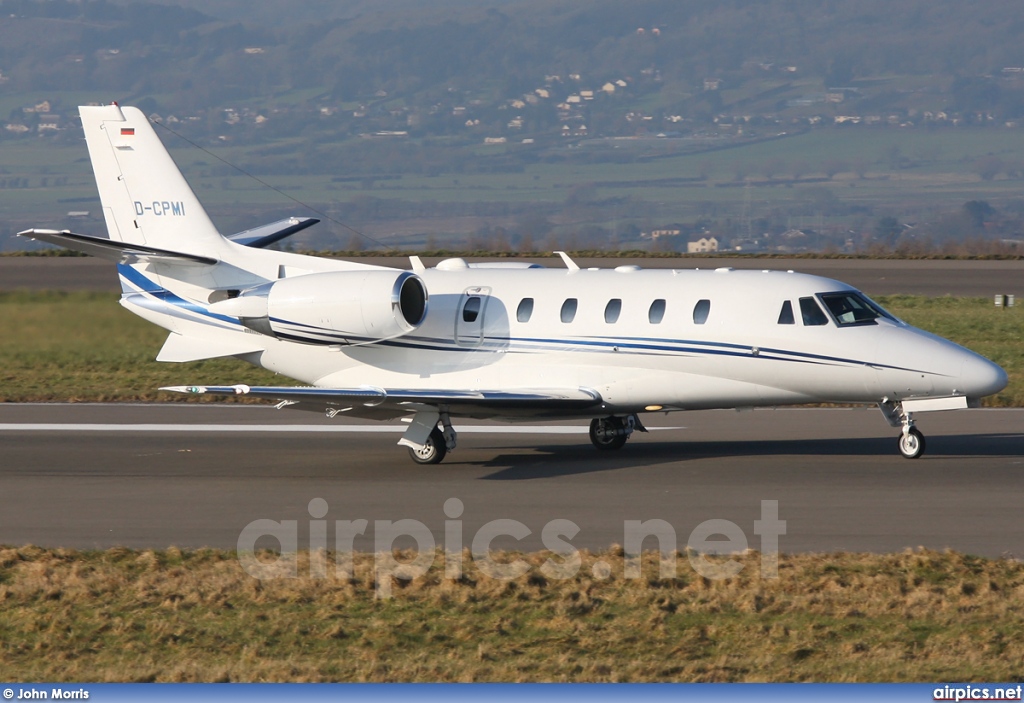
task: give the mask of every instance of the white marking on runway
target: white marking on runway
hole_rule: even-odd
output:
[[[296,425],[196,424],[114,423],[108,424],[86,423],[0,423],[0,432],[31,432],[38,431],[61,432],[157,432],[220,433],[401,433],[408,428],[404,425]],[[469,425],[454,427],[459,432],[465,433],[522,434],[588,434],[588,426],[504,426]],[[686,429],[681,427],[651,427],[651,431]]]

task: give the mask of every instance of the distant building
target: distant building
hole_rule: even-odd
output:
[[[713,237],[702,237],[701,239],[687,242],[687,253],[696,253],[717,252],[719,245],[717,238]]]

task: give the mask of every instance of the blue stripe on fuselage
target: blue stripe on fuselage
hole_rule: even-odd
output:
[[[235,318],[210,312],[207,308],[198,303],[187,300],[160,286],[137,270],[128,265],[118,264],[118,272],[123,278],[137,287],[141,291],[166,304],[226,323],[236,327],[240,327],[239,321]],[[125,291],[125,296],[135,292]]]

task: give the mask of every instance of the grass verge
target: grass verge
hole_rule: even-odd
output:
[[[164,364],[153,361],[168,333],[122,309],[117,303],[118,294],[89,292],[62,293],[0,292],[0,318],[7,333],[0,337],[0,402],[184,400],[183,396],[158,392],[160,386],[194,383],[212,384],[282,385],[291,381],[231,358],[183,364]],[[1010,384],[1005,391],[985,401],[991,407],[1024,407],[1024,347],[1021,343],[1024,320],[1022,307],[998,310],[989,299],[909,296],[885,296],[878,301],[911,324],[956,341],[999,363],[1010,375]]]
[[[162,386],[196,382],[257,385],[282,384],[282,377],[234,359],[221,359],[182,364],[159,363],[154,360],[167,335],[166,331],[131,314],[118,304],[119,295],[115,293],[82,292],[0,293],[0,317],[7,332],[0,340],[0,402],[40,402],[59,401],[82,402],[173,400],[175,395],[157,391]]]
[[[310,578],[307,554],[299,554],[299,577],[258,581],[245,573],[231,552],[195,550],[77,552],[26,547],[0,550],[0,678],[10,681],[932,681],[1024,681],[1024,565],[1016,560],[978,558],[950,552],[914,551],[887,555],[839,554],[782,556],[775,580],[760,577],[760,555],[752,552],[733,557],[744,566],[735,578],[708,581],[689,568],[683,554],[676,575],[660,578],[657,555],[644,556],[641,579],[625,579],[622,552],[581,553],[582,568],[568,580],[546,579],[539,569],[549,554],[493,555],[496,562],[523,558],[533,568],[513,581],[490,578],[466,554],[462,579],[446,579],[441,554],[430,571],[411,581],[395,581],[391,600],[375,598],[373,555],[355,555],[353,577]],[[608,579],[592,577],[598,559],[611,569]]]

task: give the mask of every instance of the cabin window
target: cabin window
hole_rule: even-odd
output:
[[[778,319],[778,324],[783,325],[790,325],[795,324],[795,321],[793,309],[791,302],[788,300],[783,302],[781,310]]]
[[[824,313],[812,297],[806,297],[799,300],[803,324],[806,326],[819,326],[828,324],[828,319]]]
[[[614,324],[618,319],[621,313],[622,301],[616,298],[608,301],[604,313],[605,322],[609,324]]]
[[[534,304],[534,298],[523,298],[521,301],[517,309],[516,317],[518,322],[523,323],[528,322],[532,315]]]
[[[571,323],[576,315],[578,304],[578,300],[575,298],[570,298],[565,300],[561,308],[560,314],[560,318],[563,323]]]
[[[463,308],[462,317],[465,322],[471,323],[476,321],[480,313],[482,300],[477,296],[470,296],[467,300]]]
[[[649,322],[652,324],[659,324],[663,319],[665,313],[666,303],[665,299],[658,299],[653,301],[649,309]]]
[[[710,312],[711,305],[711,301],[707,299],[701,299],[695,304],[693,312],[693,320],[694,324],[702,325],[706,323]]]
[[[877,318],[882,317],[896,321],[893,317],[878,305],[857,292],[821,293],[820,298],[839,326],[845,326],[875,324]]]

